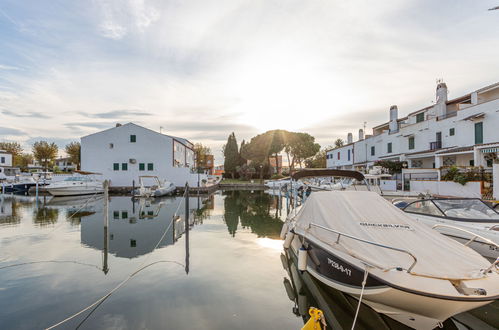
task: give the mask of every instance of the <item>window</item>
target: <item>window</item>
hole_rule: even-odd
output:
[[[148,213],[148,216],[153,216],[154,214],[154,212],[152,211],[148,211],[147,215]]]
[[[136,135],[130,135],[130,141],[131,143],[135,143],[136,141]]]
[[[392,144],[390,141],[387,145],[387,153],[392,153]]]
[[[127,165],[129,164],[125,163],[122,163],[121,166],[123,171],[127,171],[128,167]]]
[[[148,171],[153,171],[154,170],[153,163],[148,163],[147,166]]]
[[[0,163],[5,163],[5,157],[0,157]]]
[[[121,214],[122,219],[127,219],[128,217],[128,212],[126,211],[122,211]]]
[[[478,122],[480,123],[475,123],[475,144],[482,144],[483,142],[483,122]]]
[[[113,219],[119,219],[120,215],[119,211],[113,211]]]
[[[417,201],[408,205],[404,210],[404,211],[408,212],[424,214],[440,216],[443,216],[442,212],[434,205],[432,201]]]
[[[351,151],[349,148],[348,153],[348,161],[350,161],[351,155]]]
[[[119,163],[114,163],[113,165],[113,169],[114,171],[118,171],[119,169]]]
[[[454,136],[455,134],[455,128],[450,128],[449,131],[449,136]]]
[[[109,148],[112,149],[114,148],[114,144],[113,143],[109,143]]]
[[[145,169],[145,163],[139,163],[139,171],[144,171]]]
[[[474,160],[472,159],[473,160],[469,160],[469,164],[470,166],[474,166]]]
[[[374,156],[375,154],[375,146],[371,146],[371,156]]]
[[[338,152],[337,155],[337,159],[340,160],[340,152]]]
[[[409,137],[408,140],[408,146],[409,150],[411,150],[415,148],[415,138],[413,137]]]
[[[417,114],[416,117],[416,123],[418,123],[424,121],[424,112]]]
[[[136,247],[136,240],[132,239],[130,239],[130,247]]]

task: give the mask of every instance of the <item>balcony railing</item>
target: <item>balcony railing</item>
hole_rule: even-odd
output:
[[[441,149],[442,145],[442,141],[436,141],[434,142],[430,142],[430,150],[434,150]]]
[[[457,115],[457,111],[453,111],[453,112],[446,113],[445,115],[437,116],[437,121],[443,120],[449,118],[453,117]]]

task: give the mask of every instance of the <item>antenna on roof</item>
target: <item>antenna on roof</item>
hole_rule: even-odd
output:
[[[162,134],[162,131],[163,127],[161,125],[160,127],[160,134]]]

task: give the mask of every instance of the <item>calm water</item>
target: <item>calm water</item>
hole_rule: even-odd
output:
[[[317,306],[335,315],[328,321],[337,329],[350,327],[356,302],[338,293],[329,293],[316,282],[298,273],[293,259],[284,257],[279,235],[286,212],[286,200],[260,191],[226,191],[207,197],[189,197],[189,229],[186,233],[185,206],[181,197],[134,201],[127,197],[111,197],[109,204],[109,223],[106,231],[104,224],[104,201],[102,196],[70,198],[41,198],[37,204],[33,197],[0,196],[0,329],[21,329],[46,328],[85,308],[106,294],[140,267],[147,266],[101,304],[62,325],[61,329],[209,329],[301,329],[309,306]],[[362,308],[358,328],[404,328],[378,315],[367,308]],[[498,306],[490,305],[486,309],[463,315],[474,322],[472,328],[485,324],[497,326]]]

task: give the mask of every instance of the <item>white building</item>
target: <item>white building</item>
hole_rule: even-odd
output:
[[[132,186],[134,181],[138,186],[139,176],[145,175],[154,176],[171,181],[178,186],[183,186],[187,182],[192,186],[197,186],[198,176],[191,173],[191,169],[195,168],[193,145],[186,139],[170,136],[131,123],[123,125],[117,124],[115,127],[96,133],[81,138],[81,171],[102,173],[103,179],[111,180],[111,186],[126,187]]]
[[[362,130],[359,131],[359,139],[355,142],[351,141],[351,133],[345,146],[326,151],[327,167],[331,168],[364,170],[373,166],[375,161],[382,160],[405,161],[409,168],[431,169],[454,165],[459,166],[481,166],[491,170],[499,149],[499,83],[488,86],[451,100],[447,100],[447,86],[443,83],[439,83],[436,90],[436,100],[434,104],[428,107],[409,113],[406,117],[398,118],[398,108],[394,104],[389,111],[389,121],[373,128],[373,134],[364,136]]]
[[[59,169],[59,170],[67,172],[76,170],[77,168],[76,164],[72,163],[69,157],[64,157],[66,158],[59,158],[55,160],[55,167],[56,165]]]
[[[12,167],[13,162],[12,158],[12,154],[11,154],[4,150],[0,150],[0,167]]]

